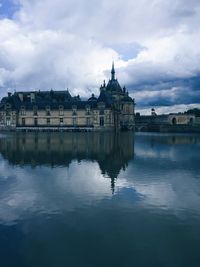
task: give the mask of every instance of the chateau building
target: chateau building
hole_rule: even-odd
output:
[[[51,130],[55,131],[64,130],[99,130],[103,129],[124,130],[134,130],[134,109],[135,105],[134,100],[129,95],[125,87],[122,89],[115,76],[115,70],[113,62],[111,73],[111,78],[107,84],[105,82],[100,88],[100,93],[98,97],[94,97],[94,93],[88,100],[81,100],[79,96],[73,97],[68,90],[58,91],[40,91],[8,93],[8,96],[3,98],[0,103],[0,129],[5,130],[23,130],[28,131]]]

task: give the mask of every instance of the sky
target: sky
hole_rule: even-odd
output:
[[[107,82],[110,77],[110,71],[113,59],[115,63],[116,74],[121,86],[126,86],[131,96],[135,98],[136,106],[136,111],[146,114],[150,113],[150,109],[155,106],[157,113],[180,111],[200,106],[200,0],[194,0],[101,0],[18,0],[0,0],[0,98],[10,91],[33,90],[57,90],[69,88],[72,95],[80,94],[83,98],[90,96],[93,91],[98,96],[100,86],[105,78]]]

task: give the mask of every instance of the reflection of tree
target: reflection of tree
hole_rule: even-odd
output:
[[[133,133],[129,132],[114,133],[112,132],[95,132],[93,133],[29,133],[25,134],[19,133],[13,134],[0,139],[0,153],[11,163],[15,165],[31,165],[32,167],[40,165],[47,165],[52,167],[59,166],[68,166],[75,159],[79,161],[84,160],[97,161],[100,167],[102,174],[111,178],[111,188],[114,193],[115,180],[118,176],[121,169],[125,169],[128,165],[128,161],[134,156],[134,140]]]

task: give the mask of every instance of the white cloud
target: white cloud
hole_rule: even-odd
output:
[[[0,39],[1,57],[3,64],[2,72],[8,75],[1,75],[1,86],[7,82],[6,78],[10,78],[12,82],[11,86],[16,86],[18,90],[22,87],[23,89],[40,88],[38,89],[63,88],[68,86],[73,88],[84,89],[92,84],[97,84],[97,80],[103,79],[103,71],[110,62],[111,55],[116,56],[116,52],[109,48],[105,48],[91,40],[84,40],[77,36],[63,32],[58,32],[49,30],[41,31],[27,32],[21,29],[19,25],[9,20],[2,20],[0,26],[1,31],[0,34]],[[94,65],[97,69],[92,69]],[[80,92],[84,95],[84,91]]]
[[[98,93],[98,88],[103,79],[109,78],[109,71],[112,59],[115,59],[118,70],[117,75],[122,84],[127,84],[130,91],[137,91],[135,98],[144,99],[144,90],[152,91],[152,82],[158,87],[162,81],[177,79],[188,79],[199,75],[200,69],[199,65],[200,57],[199,43],[200,39],[199,25],[200,15],[200,3],[194,0],[189,3],[185,0],[170,1],[158,0],[149,1],[145,0],[128,1],[116,0],[108,1],[104,0],[98,1],[63,0],[53,1],[46,0],[42,1],[36,0],[19,0],[20,5],[18,10],[15,14],[13,19],[0,19],[0,84],[2,88],[1,95],[6,91],[8,87],[19,90],[24,89],[48,89],[52,88],[59,89],[69,87],[74,94],[89,95],[91,91]],[[123,46],[129,48],[130,58],[126,53],[126,59],[123,59]],[[139,48],[136,53],[136,43]],[[133,52],[131,52],[131,43],[133,47]]]

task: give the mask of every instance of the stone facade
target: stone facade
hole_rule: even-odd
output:
[[[120,130],[124,129],[129,130],[134,130],[134,111],[135,105],[134,100],[129,95],[125,87],[122,89],[115,77],[114,63],[111,72],[111,78],[106,86],[105,82],[100,88],[100,93],[98,99],[93,94],[88,100],[82,101],[79,96],[72,97],[68,90],[64,91],[53,91],[21,92],[16,92],[13,94],[9,94],[1,100],[0,107],[0,129],[5,130],[99,130],[112,130]]]
[[[168,116],[168,120],[171,125],[191,125],[196,123],[196,119],[195,115],[189,114],[169,114]]]
[[[137,115],[135,118],[135,127],[136,131],[159,132],[178,132],[176,133],[183,132],[200,132],[200,129],[197,118],[195,115],[191,114],[187,114],[175,113],[177,114],[156,115],[145,116],[141,116]]]
[[[163,125],[191,125],[196,124],[197,121],[195,115],[191,114],[183,114],[173,113],[175,114],[157,115],[146,115],[136,116],[135,119],[136,125],[158,125],[156,124]]]

